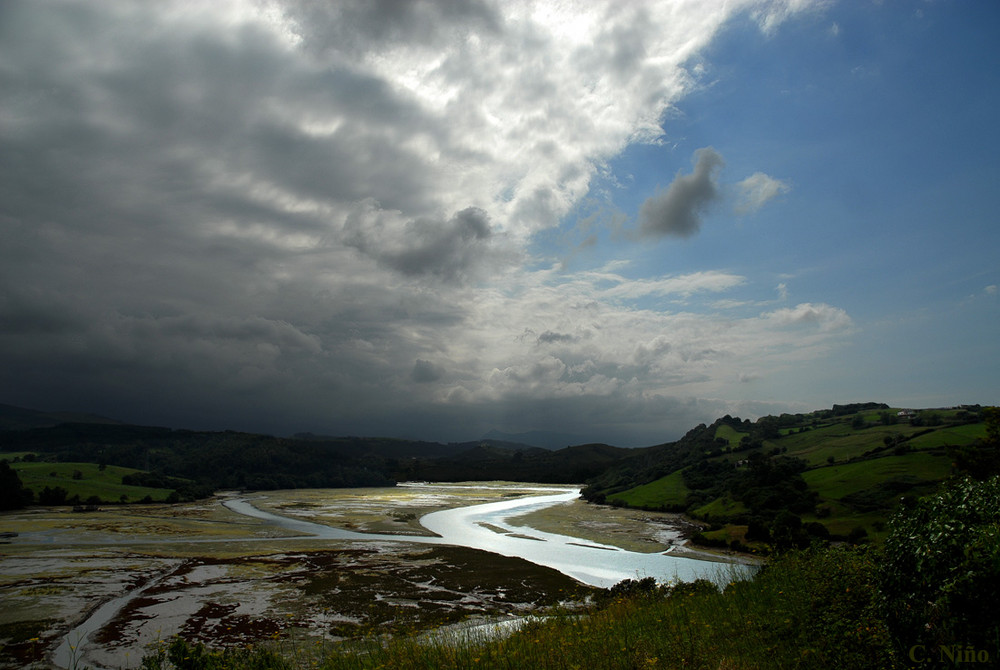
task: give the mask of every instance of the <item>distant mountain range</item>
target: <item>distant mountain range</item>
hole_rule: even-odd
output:
[[[21,430],[50,427],[65,423],[84,423],[120,425],[124,422],[94,414],[66,411],[48,412],[0,404],[0,430]]]
[[[572,445],[577,445],[589,441],[581,436],[568,433],[562,433],[546,431],[533,431],[518,433],[508,433],[493,429],[482,436],[482,440],[490,440],[527,445],[551,450],[560,449]]]

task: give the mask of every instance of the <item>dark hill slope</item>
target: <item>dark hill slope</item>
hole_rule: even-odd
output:
[[[1,404],[0,405],[0,431],[11,430],[22,430],[40,427],[49,427],[69,422],[78,423],[119,424],[122,422],[105,417],[93,414],[74,412],[47,412]]]

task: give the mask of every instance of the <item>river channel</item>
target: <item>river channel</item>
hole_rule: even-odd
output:
[[[285,529],[318,539],[339,540],[380,540],[457,545],[524,559],[541,566],[550,567],[588,585],[606,588],[626,579],[654,578],[659,582],[693,581],[700,578],[722,583],[732,578],[735,567],[731,564],[706,561],[665,553],[639,553],[566,535],[550,533],[519,525],[511,525],[508,520],[543,508],[571,502],[579,498],[580,489],[567,489],[558,493],[526,497],[432,512],[420,518],[420,523],[438,537],[419,537],[355,532],[266,512],[241,499],[223,503],[233,511],[274,523]]]

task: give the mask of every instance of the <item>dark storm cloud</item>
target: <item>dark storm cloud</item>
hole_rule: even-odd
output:
[[[285,11],[296,23],[299,34],[303,36],[310,48],[320,51],[337,50],[369,50],[374,45],[391,45],[398,42],[415,43],[431,46],[443,39],[449,38],[454,30],[465,32],[473,29],[495,34],[500,28],[502,19],[489,4],[475,0],[342,0],[335,3],[317,2],[310,0],[294,0],[285,4]]]
[[[414,365],[411,375],[411,379],[417,383],[428,383],[436,381],[442,378],[444,372],[440,368],[429,361],[418,359]]]
[[[345,243],[372,257],[385,266],[409,276],[433,276],[446,280],[456,280],[479,274],[490,265],[510,256],[495,239],[487,213],[479,208],[469,207],[443,221],[425,217],[410,221],[400,221],[390,212],[385,212],[370,202],[349,216],[345,224]]]
[[[694,168],[691,174],[678,174],[666,190],[646,200],[640,208],[639,216],[640,230],[645,235],[659,236],[668,235],[688,238],[698,232],[701,224],[701,215],[705,208],[721,196],[715,174],[724,163],[722,156],[709,146],[696,151]]]
[[[524,268],[534,233],[558,224],[586,193],[596,166],[636,138],[655,139],[661,107],[681,90],[674,43],[704,44],[719,20],[652,9],[622,11],[614,2],[592,11],[586,35],[564,30],[570,20],[593,7],[448,1],[226,2],[0,1],[0,402],[54,409],[81,409],[135,421],[197,428],[398,434],[466,440],[493,427],[537,429],[520,420],[571,422],[604,412],[607,440],[626,433],[630,414],[648,429],[666,416],[687,428],[692,415],[647,398],[666,379],[689,379],[689,369],[650,371],[631,360],[634,345],[668,329],[661,316],[633,309],[634,294],[653,291],[640,282],[580,279],[559,285],[553,275]],[[704,149],[692,175],[682,175],[653,206],[647,233],[691,234],[700,211],[714,196],[712,152]],[[693,328],[675,334],[678,349],[705,331]],[[797,313],[759,323],[762,328],[806,319]]]

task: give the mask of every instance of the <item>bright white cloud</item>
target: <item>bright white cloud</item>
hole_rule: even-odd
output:
[[[743,214],[757,211],[769,201],[790,191],[790,186],[785,182],[773,178],[761,172],[757,172],[737,184],[738,196],[738,201],[736,205],[736,211]]]

